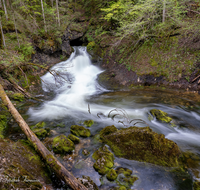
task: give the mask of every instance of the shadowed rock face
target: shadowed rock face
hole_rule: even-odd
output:
[[[112,150],[116,156],[123,157],[128,159],[151,163],[164,166],[174,167],[178,166],[178,159],[181,153],[176,143],[170,140],[166,139],[164,135],[155,133],[148,127],[139,128],[137,127],[130,127],[126,129],[117,130],[117,129],[113,130],[113,126],[109,126],[105,128],[100,132],[100,137],[102,141],[109,145]],[[110,128],[110,133],[109,131]]]

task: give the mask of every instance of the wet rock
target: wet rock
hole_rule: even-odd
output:
[[[89,178],[91,177],[86,176],[82,176],[82,178],[78,178],[79,181],[89,190],[98,190],[98,186]]]
[[[46,123],[42,121],[42,122],[37,123],[35,126],[32,126],[30,127],[35,134],[36,134],[38,138],[44,138],[48,136],[50,131],[50,129],[48,128],[44,128],[46,124]]]
[[[60,135],[56,137],[53,140],[53,145],[52,143],[53,150],[54,152],[59,154],[60,153],[62,154],[67,153],[71,153],[75,148],[74,143],[64,135]]]
[[[114,163],[114,155],[110,152],[106,146],[102,146],[104,147],[99,148],[99,150],[95,151],[93,155],[92,156],[96,161],[93,166],[95,169],[96,170],[97,170],[99,174],[104,175],[113,167]]]
[[[108,133],[107,135],[103,132],[108,130],[104,129],[100,133],[101,140],[110,146],[110,147],[116,156],[123,157],[127,159],[136,160],[144,162],[147,162],[164,166],[174,167],[178,166],[178,159],[181,153],[176,143],[168,139],[166,139],[164,135],[155,133],[148,127],[139,128],[137,127],[130,127],[125,129],[117,130],[113,127],[112,128],[116,132]]]
[[[108,180],[113,181],[117,178],[118,175],[117,174],[115,170],[113,169],[111,169],[107,174],[106,176]]]
[[[79,136],[83,137],[87,137],[91,136],[90,130],[83,127],[84,126],[72,125],[71,128],[71,130],[70,130],[72,134],[73,134],[79,137]]]
[[[94,123],[94,121],[92,120],[86,120],[85,122],[84,120],[84,125],[88,127],[91,127]]]
[[[150,109],[150,113],[155,117],[156,117],[156,119],[162,122],[170,123],[172,121],[172,117],[171,119],[166,112],[156,109],[152,109],[151,111]]]
[[[82,152],[83,155],[86,156],[90,154],[91,153],[87,150],[85,148]]]
[[[78,144],[80,141],[80,139],[74,135],[73,134],[69,134],[68,136],[68,140],[69,138],[73,143]]]

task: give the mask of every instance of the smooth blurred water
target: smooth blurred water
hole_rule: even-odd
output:
[[[90,129],[93,136],[99,132],[103,128],[109,125],[114,125],[119,128],[130,127],[129,121],[133,119],[142,119],[147,124],[136,124],[138,127],[149,126],[156,132],[164,134],[166,138],[170,139],[177,143],[182,151],[190,151],[199,156],[200,154],[200,114],[199,105],[200,99],[198,95],[182,94],[177,91],[173,91],[157,89],[133,89],[129,91],[110,91],[105,89],[98,84],[97,79],[102,70],[91,63],[90,56],[87,52],[85,47],[75,47],[74,51],[69,59],[56,65],[51,69],[51,73],[48,73],[41,77],[43,90],[47,93],[53,92],[54,98],[48,101],[44,101],[40,106],[30,108],[28,112],[31,121],[37,122],[45,120],[50,122],[59,120],[64,122],[66,126],[66,134],[69,133],[70,124],[78,124],[87,119],[93,119],[96,125]],[[179,189],[171,174],[166,173],[166,169],[162,169],[162,167],[143,164],[133,161],[129,161],[125,159],[116,158],[119,164],[132,168],[136,168],[139,172],[140,179],[133,188],[145,189]],[[162,123],[156,120],[148,121],[149,111],[155,108],[160,109],[168,113],[172,118],[177,127],[172,127],[168,124]],[[99,185],[101,185],[100,176],[94,171],[93,167],[85,164],[85,168],[81,170],[74,168],[73,172],[78,178],[82,175],[88,175]],[[120,109],[124,110],[125,117],[117,117],[113,120],[107,117],[111,110],[119,108],[118,113],[122,113]],[[91,139],[90,146],[91,152],[94,152],[98,146]],[[79,163],[82,158],[84,163],[84,158],[79,156],[75,160],[75,164]],[[102,178],[106,190],[106,184],[111,185],[106,179]],[[58,134],[64,132],[57,129]],[[124,121],[123,125],[117,121]],[[147,180],[149,175],[152,180]],[[195,169],[200,171],[200,167]],[[166,179],[163,175],[167,175]],[[98,118],[98,113],[101,113]],[[87,159],[92,159],[91,156]]]

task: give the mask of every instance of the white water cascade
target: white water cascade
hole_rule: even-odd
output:
[[[42,119],[56,119],[61,118],[69,114],[73,115],[72,114],[73,110],[75,111],[88,112],[88,105],[85,101],[85,98],[104,90],[102,87],[100,87],[96,81],[97,75],[102,72],[99,68],[91,64],[90,60],[89,55],[86,50],[86,47],[75,47],[73,52],[68,60],[60,63],[56,65],[51,69],[51,73],[47,73],[41,77],[43,90],[47,92],[53,90],[57,94],[55,98],[51,101],[47,101],[40,107],[36,109],[30,108],[29,113],[32,118],[41,120]]]

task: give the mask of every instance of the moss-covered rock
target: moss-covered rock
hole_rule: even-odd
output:
[[[168,139],[166,139],[164,135],[155,133],[148,127],[139,128],[137,127],[129,127],[129,128],[118,130],[114,132],[107,135],[101,135],[105,133],[100,132],[102,141],[109,145],[116,156],[123,157],[127,159],[136,160],[144,162],[147,162],[164,166],[174,167],[178,166],[178,159],[181,153],[176,143]]]
[[[106,176],[108,180],[113,181],[117,178],[118,175],[117,174],[115,170],[113,169],[111,169],[107,174]]]
[[[84,125],[88,127],[91,127],[94,123],[94,121],[92,120],[86,120],[85,122],[84,120]]]
[[[172,117],[171,119],[166,112],[156,109],[152,109],[151,111],[150,109],[150,113],[155,117],[156,117],[156,119],[162,122],[170,123],[172,121]]]
[[[196,190],[200,190],[200,181],[194,181],[193,184],[193,189]]]
[[[49,133],[48,132],[48,131],[42,128],[43,129],[34,129],[33,131],[36,135],[38,138],[42,138],[47,137]]]
[[[50,129],[48,128],[44,128],[46,125],[47,124],[43,121],[40,122],[35,125],[30,127],[35,134],[36,134],[38,138],[43,138],[48,136],[50,131]]]
[[[99,174],[104,175],[113,167],[114,163],[114,155],[110,152],[106,146],[104,146],[99,149],[100,150],[95,151],[93,155],[92,156],[96,161],[93,166],[95,169],[96,170],[97,170]]]
[[[112,126],[108,126],[101,130],[100,133],[100,138],[103,139],[104,137],[104,136],[108,135],[117,131],[117,129],[113,124]]]
[[[69,134],[68,136],[68,140],[69,139],[76,144],[78,144],[80,141],[80,139],[74,135],[73,134]]]
[[[74,143],[64,135],[60,135],[56,137],[53,140],[53,145],[52,143],[53,151],[56,153],[60,153],[62,154],[67,153],[71,153],[75,148]]]
[[[83,137],[87,137],[91,136],[90,130],[83,127],[84,126],[72,125],[71,128],[71,130],[70,130],[72,134],[73,134],[79,137],[79,136]]]
[[[1,178],[0,189],[33,189],[38,190],[42,189],[42,186],[46,184],[51,184],[50,176],[50,172],[49,171],[46,167],[45,163],[41,160],[39,155],[34,151],[32,146],[30,146],[29,142],[24,140],[16,142],[6,141],[0,139],[0,160],[2,164],[0,174]],[[9,181],[6,180],[11,180]]]
[[[82,176],[82,178],[78,178],[78,182],[79,181],[89,190],[98,190],[98,186],[89,178],[91,177],[86,176]]]
[[[117,168],[116,170],[117,176],[118,174],[118,179],[117,179],[119,183],[122,186],[126,186],[124,187],[130,188],[138,178],[137,176],[132,176],[132,171],[130,169],[119,167],[121,168]]]

